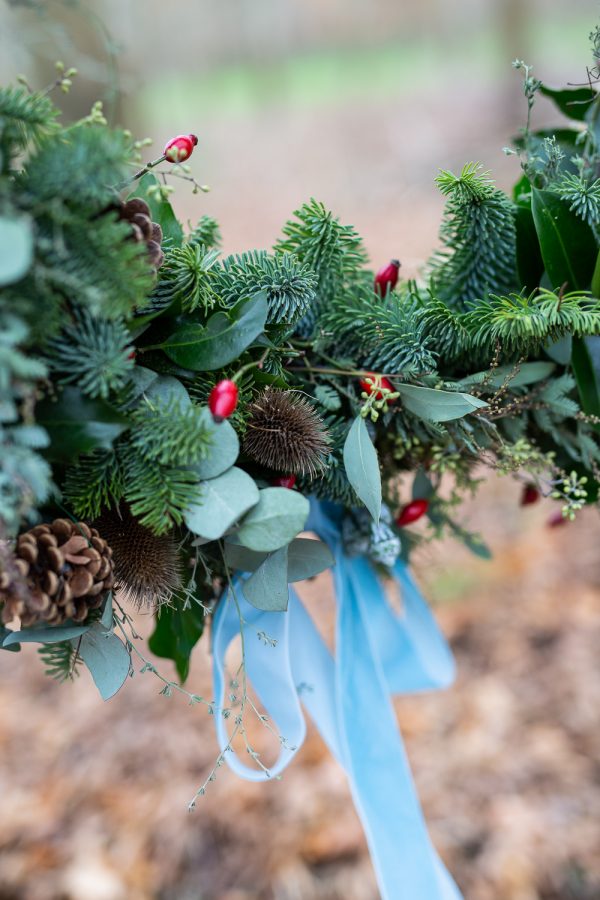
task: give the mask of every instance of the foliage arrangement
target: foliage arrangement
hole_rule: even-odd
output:
[[[384,571],[418,542],[450,531],[481,555],[489,551],[454,518],[463,495],[476,487],[480,464],[523,480],[525,504],[545,494],[559,501],[561,521],[597,499],[600,476],[600,103],[593,66],[584,85],[555,90],[534,78],[530,67],[517,60],[528,108],[527,124],[511,149],[522,170],[511,197],[504,194],[478,165],[469,162],[458,174],[442,171],[436,180],[447,202],[439,242],[422,282],[400,280],[397,260],[372,273],[359,235],[314,199],[295,211],[274,248],[221,258],[219,225],[206,215],[187,233],[170,206],[171,175],[199,186],[186,163],[198,140],[191,134],[172,139],[158,159],[139,167],[144,143],[106,125],[100,104],[82,121],[63,125],[48,91],[32,91],[25,83],[0,89],[0,593],[3,648],[17,651],[23,642],[39,642],[49,673],[65,679],[87,664],[104,698],[112,695],[139,663],[162,681],[164,693],[179,691],[215,712],[213,704],[183,689],[193,648],[235,572],[247,572],[243,596],[258,609],[286,610],[288,582],[315,575],[333,561],[324,544],[302,539],[311,495],[346,508],[345,537],[353,552],[368,555]],[[180,681],[167,679],[144,657],[126,604],[153,608],[157,621],[149,645],[154,654],[174,661]],[[530,120],[537,94],[550,98],[569,123],[555,131],[535,131]],[[59,67],[57,86],[68,89],[75,72]],[[600,56],[600,33],[592,34],[595,58]]]

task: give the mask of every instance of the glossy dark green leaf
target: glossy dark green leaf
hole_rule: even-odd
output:
[[[540,93],[549,98],[564,115],[576,121],[584,121],[587,113],[592,102],[596,95],[594,91],[587,87],[581,87],[562,89],[553,89],[543,84],[539,88]]]
[[[172,660],[175,664],[181,683],[185,681],[189,672],[190,659],[192,651],[202,634],[204,627],[204,613],[202,607],[193,600],[185,607],[184,600],[176,599],[169,605],[163,605],[157,615],[155,629],[149,640],[149,647],[152,653],[159,657]]]
[[[544,270],[544,265],[531,207],[531,194],[527,202],[520,200],[515,207],[516,241],[517,269],[520,288],[528,294],[538,287]]]
[[[155,175],[149,172],[138,181],[136,189],[129,195],[128,199],[138,197],[144,200],[150,208],[151,218],[161,226],[164,241],[172,246],[180,246],[183,241],[183,230],[169,202],[165,200],[159,200],[155,194],[148,194],[148,188],[160,185]]]
[[[288,605],[289,595],[287,572],[288,562],[288,547],[284,546],[276,551],[269,553],[261,564],[243,584],[242,590],[247,601],[257,609],[268,611],[285,611]]]
[[[53,461],[71,461],[79,455],[89,453],[95,449],[111,449],[114,441],[129,427],[128,419],[103,400],[87,398],[77,387],[67,387],[61,392],[56,400],[46,399],[36,407],[36,421],[45,428],[50,438],[50,445],[44,454]]]
[[[598,250],[592,230],[586,223],[570,210],[568,204],[552,192],[533,189],[532,196],[532,211],[546,272],[554,290],[565,285],[568,291],[589,289]]]
[[[211,371],[224,367],[239,357],[264,329],[268,311],[267,298],[265,292],[259,292],[249,299],[241,301],[226,314],[220,311],[209,319],[206,327],[195,323],[182,325],[160,345],[169,358],[184,368],[194,371]]]
[[[379,521],[381,510],[382,494],[381,477],[377,453],[369,435],[364,418],[359,415],[354,421],[348,433],[343,450],[344,467],[349,481],[358,496],[367,508],[375,522]]]
[[[578,389],[581,408],[586,414],[600,417],[600,381],[599,374],[595,369],[590,348],[584,338],[573,336],[571,363]],[[594,426],[595,430],[600,430],[600,426]]]

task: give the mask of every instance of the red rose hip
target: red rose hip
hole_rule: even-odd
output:
[[[374,282],[375,290],[381,297],[385,297],[386,294],[394,289],[398,281],[400,264],[399,260],[393,258],[390,263],[383,267],[376,273]]]
[[[416,499],[405,505],[396,519],[396,525],[401,528],[405,527],[419,520],[427,511],[429,507],[429,501],[425,499]]]
[[[229,418],[236,408],[238,399],[238,387],[232,380],[224,379],[217,383],[211,390],[208,400],[208,406],[215,422],[220,423],[225,419]]]
[[[187,135],[179,135],[169,140],[165,146],[163,154],[167,161],[174,163],[179,163],[183,162],[189,158],[198,142],[197,136],[193,134]]]

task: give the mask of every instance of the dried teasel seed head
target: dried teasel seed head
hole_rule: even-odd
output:
[[[170,534],[158,536],[140,524],[124,503],[118,508],[105,511],[94,524],[112,548],[116,587],[122,591],[126,599],[136,605],[154,608],[163,603],[169,602],[173,594],[182,588],[182,575],[180,559],[175,538]]]
[[[329,436],[325,425],[310,402],[298,392],[267,389],[248,407],[249,416],[243,446],[244,452],[259,464],[279,472],[314,476],[325,468],[329,447]]]

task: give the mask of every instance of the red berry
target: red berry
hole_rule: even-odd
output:
[[[381,297],[385,297],[386,294],[394,289],[397,283],[399,275],[399,269],[401,264],[399,260],[393,258],[390,263],[383,267],[376,273],[374,282],[375,290]]]
[[[415,522],[423,516],[427,511],[429,507],[429,501],[425,499],[416,499],[405,505],[396,519],[396,525],[401,528],[405,527]]]
[[[272,480],[271,485],[285,488],[292,489],[296,482],[296,475],[291,474],[289,475],[279,476]]]
[[[384,376],[378,376],[370,373],[368,376],[360,380],[359,383],[361,390],[370,395],[375,393],[377,400],[382,399],[385,395],[381,388],[385,388],[389,391],[394,391],[394,387],[390,380]],[[390,404],[394,402],[393,400],[389,400]]]
[[[179,163],[183,162],[189,158],[198,142],[198,138],[193,134],[187,135],[180,135],[169,140],[165,146],[163,153],[167,161],[174,163]]]
[[[230,417],[236,407],[238,399],[238,387],[233,381],[225,379],[217,383],[211,390],[208,400],[208,405],[214,420],[217,424]]]
[[[525,506],[533,504],[539,501],[540,497],[540,493],[537,487],[533,484],[526,484],[523,488],[521,498],[520,505]]]
[[[546,523],[547,527],[553,528],[562,526],[567,523],[568,519],[563,516],[561,510],[558,510],[549,517]]]

